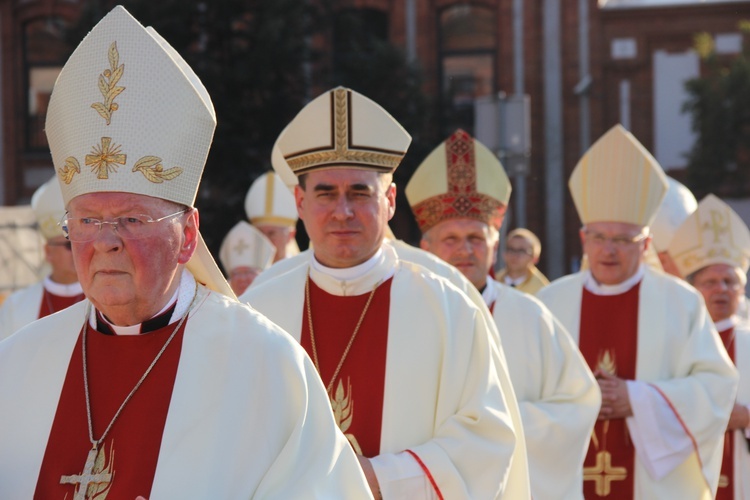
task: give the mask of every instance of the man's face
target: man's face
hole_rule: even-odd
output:
[[[256,277],[260,274],[261,270],[255,267],[243,266],[239,266],[232,269],[229,274],[229,283],[236,296],[240,296],[252,283]]]
[[[693,285],[703,296],[711,318],[715,322],[728,318],[736,313],[744,293],[744,289],[737,270],[732,266],[725,264],[714,264],[703,268],[695,273],[693,280]]]
[[[617,222],[595,222],[587,225],[580,233],[584,252],[588,257],[589,264],[592,275],[598,283],[606,285],[615,285],[623,282],[634,275],[637,271],[651,237],[645,237],[644,228],[633,224]]]
[[[52,271],[50,275],[51,279],[56,282],[62,284],[70,284],[78,281],[70,243],[63,235],[48,239],[45,245],[45,258],[50,265]]]
[[[255,226],[269,239],[276,249],[274,260],[276,262],[286,257],[286,245],[295,237],[296,231],[292,228],[286,226],[282,226],[269,224],[259,224]]]
[[[503,253],[503,258],[509,273],[516,275],[521,275],[526,274],[531,265],[535,263],[535,259],[533,255],[533,248],[532,243],[520,236],[514,236],[507,241]]]
[[[316,259],[323,265],[334,268],[347,268],[363,263],[375,254],[382,242],[386,226],[395,211],[395,184],[385,186],[381,177],[376,172],[352,169],[328,169],[307,173],[304,191],[299,185],[295,189],[295,197],[299,216],[303,221],[313,247]]]
[[[479,290],[485,287],[488,274],[494,262],[497,243],[491,235],[489,226],[485,223],[471,219],[462,218],[443,221],[431,228],[421,241],[421,247],[437,256],[460,270],[469,281]]]
[[[175,291],[179,281],[178,271],[192,256],[197,242],[198,220],[197,212],[193,209],[187,213],[149,224],[149,236],[138,239],[124,239],[111,224],[104,224],[91,241],[72,241],[73,254],[81,285],[88,299],[114,323],[123,326],[136,324],[150,318],[164,307]],[[148,196],[114,192],[82,194],[70,201],[68,218],[87,217],[109,222],[118,217],[143,214],[155,219],[180,211],[178,205]]]

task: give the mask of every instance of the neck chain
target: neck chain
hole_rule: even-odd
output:
[[[126,405],[140,387],[154,367],[173,339],[189,315],[197,298],[198,293],[198,285],[196,280],[194,296],[187,310],[171,334],[144,373],[122,403],[101,436],[98,440],[94,439],[87,368],[87,356],[86,341],[91,305],[88,306],[82,336],[82,349],[84,385],[89,437],[93,450],[97,450],[101,444]]]
[[[335,370],[332,378],[327,387],[327,391],[330,395],[334,383],[339,373],[359,331],[376,291],[384,280],[381,280],[375,285],[370,294],[360,316],[356,326],[348,343]],[[310,278],[309,271],[305,285],[305,296],[308,324],[311,340],[313,359],[316,368],[321,378],[322,375],[318,358],[312,319],[312,311],[310,299],[310,293],[309,289]]]

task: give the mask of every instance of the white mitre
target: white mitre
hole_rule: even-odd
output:
[[[569,188],[581,221],[584,225],[593,222],[617,222],[628,223],[640,226],[649,226],[667,190],[666,176],[658,163],[631,133],[618,124],[605,133],[584,155],[576,166],[569,180]]]
[[[670,243],[677,229],[687,218],[691,214],[696,210],[698,204],[696,198],[688,188],[676,180],[667,176],[668,186],[666,195],[651,225],[652,242],[658,251],[667,251]]]
[[[81,42],[62,69],[51,95],[45,128],[65,205],[78,195],[97,192],[123,192],[150,196],[193,207],[216,124],[214,109],[207,91],[193,71],[176,51],[151,28],[145,28],[119,5],[103,18]],[[187,265],[198,281],[230,297],[234,295],[199,234],[196,252]]]
[[[52,238],[65,235],[59,222],[65,214],[65,208],[61,191],[56,175],[40,186],[33,194],[31,200],[31,206],[36,218],[39,230],[44,238],[48,240]]]
[[[745,274],[750,266],[750,230],[737,213],[727,204],[714,195],[710,194],[700,201],[695,210],[676,231],[670,243],[668,251],[681,274],[687,276],[707,266],[714,264],[725,264],[742,269]]]
[[[229,274],[233,268],[246,267],[257,269],[262,271],[271,266],[277,249],[264,234],[252,225],[244,221],[239,221],[226,235],[222,243],[219,254],[219,258],[224,269]]]
[[[298,219],[298,215],[294,196],[278,175],[273,172],[266,172],[255,180],[248,191],[245,200],[245,209],[248,220],[255,225],[267,224],[280,226],[295,227]]]

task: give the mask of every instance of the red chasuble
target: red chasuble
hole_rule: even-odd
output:
[[[379,455],[382,418],[388,333],[391,278],[378,287],[360,328],[336,380],[331,384],[335,371],[350,340],[369,297],[370,293],[357,296],[338,296],[327,293],[310,280],[310,301],[312,305],[312,321],[320,372],[324,385],[331,386],[329,394],[336,421],[357,454],[372,457]],[[307,303],[303,307],[301,344],[314,360],[307,314]]]
[[[141,495],[148,499],[154,477],[163,432],[179,360],[185,322],[143,383],[125,407],[113,425],[103,444],[103,472],[112,474],[112,480],[105,494],[106,485],[93,485],[101,495],[92,497],[110,500],[132,500]],[[87,335],[87,354],[94,439],[100,438],[119,407],[144,373],[177,325],[173,324],[148,333],[134,336],[105,335],[89,328]],[[80,475],[92,446],[89,440],[82,368],[81,336],[79,335],[67,372],[36,486],[35,499],[70,499],[74,498],[75,484],[60,484],[61,476]]]
[[[733,456],[734,438],[733,433],[736,431],[726,431],[724,438],[723,457],[719,482],[719,486],[717,491],[716,500],[734,500],[733,484],[734,478]],[[732,327],[719,333],[725,347],[733,363],[736,363],[736,357],[734,341],[734,328]]]
[[[69,297],[56,295],[49,292],[49,291],[44,288],[38,318],[42,318],[68,307],[84,299],[83,293]]]
[[[640,283],[623,294],[608,296],[596,295],[584,289],[582,299],[579,347],[591,370],[606,371],[624,379],[633,380],[636,374],[638,303]],[[634,488],[633,482],[635,451],[627,429],[625,419],[597,421],[584,464],[584,498],[589,499],[605,497],[609,500],[632,499]]]

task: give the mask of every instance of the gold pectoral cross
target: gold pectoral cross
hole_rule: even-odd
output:
[[[95,445],[88,453],[82,474],[76,475],[68,475],[61,476],[60,484],[77,484],[73,500],[86,500],[96,494],[109,487],[112,480],[113,475],[109,470],[110,466],[106,470],[102,470],[104,459],[104,449],[98,450]],[[107,485],[103,488],[96,485]],[[95,467],[100,471],[94,472]],[[97,462],[101,465],[97,468]],[[89,489],[93,490],[89,495]]]
[[[611,461],[611,454],[606,451],[599,451],[596,456],[596,465],[591,467],[584,467],[584,481],[595,481],[595,491],[598,496],[606,496],[610,494],[611,490],[611,483],[614,481],[621,481],[627,479],[627,469],[624,467],[613,467]]]

